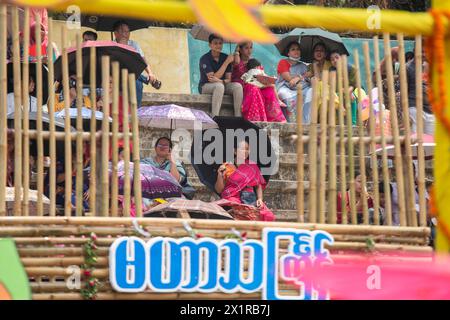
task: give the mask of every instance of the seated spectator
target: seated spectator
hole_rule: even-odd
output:
[[[83,42],[90,41],[96,41],[98,37],[97,33],[92,31],[85,31],[82,36],[83,38]]]
[[[244,100],[242,108],[243,117],[248,120],[253,121],[286,122],[286,120],[281,109],[279,99],[273,84],[266,85],[258,80],[260,75],[267,79],[267,76],[262,68],[261,63],[255,59],[249,59],[246,66],[248,71],[241,76],[244,83],[244,90],[247,94],[244,93]],[[274,99],[271,101],[261,99],[261,93],[259,95],[255,92],[267,89],[271,90]],[[253,91],[254,95],[248,95],[249,91]]]
[[[138,43],[136,41],[130,40],[130,30],[129,26],[127,22],[123,20],[119,20],[114,24],[113,29],[115,40],[118,43],[130,46],[136,50],[141,56],[145,60],[144,54]],[[144,71],[148,74],[143,73],[137,78],[136,83],[136,89],[137,101],[138,109],[141,105],[143,92],[143,83],[151,83],[154,87],[158,89],[161,84],[151,70],[148,63]],[[159,86],[156,84],[159,83]]]
[[[303,108],[303,113],[302,117],[303,123],[308,124],[310,123],[310,115],[311,111],[310,107],[312,99],[312,90],[306,78],[307,66],[304,62],[301,61],[301,52],[299,43],[295,41],[288,45],[284,54],[289,58],[280,60],[277,67],[278,77],[276,83],[277,92],[280,98],[286,105],[286,117],[289,122],[296,122],[297,114],[296,115],[297,105],[297,86],[300,85],[302,90],[304,103]]]
[[[318,78],[319,79],[321,79],[322,74],[323,70],[329,70],[331,66],[331,62],[327,59],[327,50],[325,44],[321,42],[314,44],[313,51],[313,62],[308,66],[308,70],[306,74],[307,79],[308,78],[312,78],[314,76]]]
[[[180,184],[182,187],[182,192],[185,197],[189,199],[193,198],[195,191],[195,189],[188,183],[186,171],[182,163],[174,159],[172,152],[173,145],[170,139],[166,137],[160,137],[155,144],[155,149],[156,153],[154,157],[145,158],[140,162],[151,165],[156,168],[169,172]]]
[[[356,174],[355,179],[355,204],[357,215],[357,219],[356,224],[363,224],[363,201],[367,201],[367,206],[369,210],[373,208],[373,199],[362,184],[361,181],[362,177],[360,174]],[[340,224],[342,223],[343,201],[345,204],[347,215],[347,219],[348,223],[353,223],[351,215],[350,191],[349,190],[343,195],[339,192],[337,196],[337,223]]]
[[[232,82],[240,83],[243,88],[243,94],[242,113],[244,118],[251,121],[285,122],[286,120],[280,107],[285,107],[284,103],[279,99],[273,84],[267,83],[261,83],[258,79],[258,75],[264,75],[264,69],[259,62],[255,66],[256,59],[251,58],[253,47],[252,42],[245,42],[238,45],[236,49],[232,75]],[[253,65],[250,71],[249,64],[252,60]]]
[[[422,81],[423,99],[422,97],[423,105],[423,111],[421,115],[417,115],[416,96],[416,63],[414,58],[406,65],[406,69],[408,90],[408,96],[409,114],[411,126],[411,132],[416,134],[417,130],[417,117],[420,116],[423,118],[423,133],[433,135],[434,133],[435,120],[435,116],[433,115],[431,105],[428,98],[428,93],[427,95],[429,85],[428,80],[428,63],[426,57],[424,53],[422,53],[422,70],[423,72],[422,77]]]
[[[35,79],[30,74],[29,79],[29,100],[28,111],[31,112],[37,112],[37,98],[31,95],[35,92],[35,88],[36,82],[35,84]],[[13,113],[15,110],[15,103],[14,92],[10,92],[12,93],[7,94],[7,114]]]
[[[70,101],[69,104],[69,108],[75,108],[77,107],[76,103],[77,99],[77,84],[76,75],[71,75],[69,79],[69,89],[70,87],[69,96]],[[63,110],[65,107],[64,97],[64,93],[61,89],[60,93],[55,95],[55,112]],[[83,96],[83,107],[90,108],[91,108],[91,101],[89,96],[87,96],[83,93],[82,98]]]
[[[235,116],[240,116],[243,98],[243,88],[239,83],[231,82],[232,66],[234,59],[233,55],[226,56],[226,54],[222,53],[223,39],[215,34],[211,34],[209,37],[209,46],[211,50],[200,58],[199,64],[200,70],[200,80],[198,89],[201,94],[212,94],[212,115],[214,116],[219,115],[222,103],[224,93],[233,95],[234,111]]]
[[[250,149],[247,141],[242,141],[237,147],[235,151],[235,163],[224,163],[219,167],[215,187],[216,192],[220,194],[222,199],[239,204],[249,205],[259,209],[261,220],[266,221],[273,221],[275,218],[274,214],[268,209],[263,200],[263,191],[267,184],[260,171],[258,166],[249,160]]]

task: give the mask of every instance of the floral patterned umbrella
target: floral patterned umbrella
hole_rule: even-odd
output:
[[[153,167],[152,165],[140,164],[140,176],[142,192],[142,197],[150,199],[163,198],[182,197],[181,186],[171,174],[165,171]],[[118,165],[119,193],[124,194],[125,176],[124,162],[120,161]],[[129,172],[131,188],[131,194],[134,194],[133,182],[134,164],[130,162],[130,172]],[[111,178],[112,167],[110,163],[109,172]]]
[[[141,125],[151,127],[171,129],[183,128],[186,129],[196,129],[195,123],[202,125],[198,129],[203,130],[214,128],[218,128],[217,123],[203,111],[184,107],[173,104],[165,105],[145,107],[139,108],[137,114]]]

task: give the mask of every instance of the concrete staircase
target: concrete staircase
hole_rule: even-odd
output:
[[[296,199],[297,183],[296,124],[264,123],[260,121],[259,126],[267,130],[271,134],[276,130],[278,130],[280,151],[279,158],[279,171],[271,177],[270,182],[264,193],[264,199],[268,207],[272,209],[276,215],[278,221],[297,221]],[[207,95],[157,94],[144,94],[143,106],[159,105],[172,103],[209,112],[211,97]],[[197,191],[195,198],[205,201],[213,201],[220,198],[201,183],[188,157],[191,138],[185,135],[179,136],[175,135],[171,138],[175,144],[179,144],[183,150],[184,162],[190,182]],[[154,144],[157,138],[163,135],[168,136],[170,131],[140,127],[141,153],[143,157],[149,157],[154,151]],[[310,180],[309,169],[308,144],[304,143],[304,179],[303,183],[305,196],[305,211],[308,207],[308,197]],[[231,98],[225,95],[220,115],[232,115],[232,103]],[[359,164],[358,148],[355,144],[355,154],[353,158],[356,172],[360,171]],[[370,172],[370,157],[366,150],[365,162],[366,166],[366,172]],[[431,175],[431,161],[427,161],[427,174]],[[310,126],[304,126],[304,135],[308,135]],[[338,158],[336,162],[339,178],[340,162]],[[369,177],[368,186],[370,191],[373,186]],[[357,128],[353,128],[353,135],[357,136]],[[348,176],[348,156],[346,162],[346,171]],[[338,183],[337,189],[341,188]],[[339,155],[339,145],[337,151]]]

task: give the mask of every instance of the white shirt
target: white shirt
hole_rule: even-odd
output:
[[[7,95],[7,114],[13,113],[15,110],[15,104],[14,93],[12,92]],[[29,112],[37,112],[37,99],[33,96],[29,96],[29,104],[28,108]]]

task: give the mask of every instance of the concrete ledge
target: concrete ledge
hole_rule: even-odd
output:
[[[142,106],[150,106],[160,104],[177,104],[182,106],[189,107],[210,106],[212,99],[212,95],[206,94],[178,94],[156,93],[143,93]],[[227,106],[232,107],[233,102],[231,96],[224,95],[223,99],[222,106]]]

